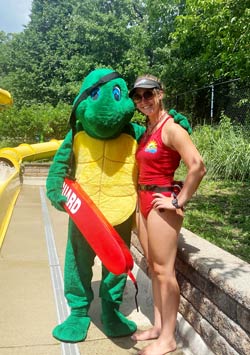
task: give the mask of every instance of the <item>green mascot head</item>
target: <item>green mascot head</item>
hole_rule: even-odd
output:
[[[121,78],[120,74],[111,69],[103,68],[93,70],[85,79],[79,93],[74,102],[71,118],[71,123],[72,129],[76,131],[83,130],[92,137],[99,139],[108,139],[113,138],[122,133],[124,127],[132,118],[135,109],[133,101],[129,98],[127,85],[123,78]]]

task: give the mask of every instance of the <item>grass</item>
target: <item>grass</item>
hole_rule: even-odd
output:
[[[250,263],[250,182],[215,181],[205,178],[201,183],[199,189],[187,205],[183,227],[216,245],[247,262]]]

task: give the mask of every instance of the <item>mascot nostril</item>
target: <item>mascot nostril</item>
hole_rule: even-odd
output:
[[[50,168],[46,184],[48,197],[55,208],[64,212],[64,205],[67,201],[67,197],[62,194],[65,178],[70,174],[93,201],[108,221],[116,230],[128,247],[130,246],[132,223],[136,205],[136,195],[137,173],[135,161],[135,154],[137,142],[145,131],[144,127],[130,122],[135,110],[134,104],[128,95],[128,89],[125,81],[118,73],[111,69],[100,68],[93,71],[85,77],[79,93],[74,101],[70,121],[71,129],[66,136],[56,154]],[[53,335],[56,339],[65,342],[77,342],[82,341],[86,338],[91,319],[88,314],[89,308],[94,296],[91,285],[95,253],[71,218],[69,218],[68,239],[66,250],[64,273],[64,291],[71,313],[65,321],[54,328]],[[118,275],[111,273],[103,264],[99,294],[101,301],[101,317],[104,333],[110,337],[117,337],[130,335],[136,331],[136,325],[133,321],[128,319],[120,312],[119,307],[122,302],[127,277],[126,273]],[[180,124],[184,124],[190,127],[184,116],[179,115]],[[72,207],[75,211],[77,206],[76,201],[72,199]],[[83,221],[88,216],[82,216]]]

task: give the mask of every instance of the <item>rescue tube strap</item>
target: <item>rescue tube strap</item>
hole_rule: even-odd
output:
[[[136,280],[132,272],[131,273],[131,269],[130,271],[129,269],[127,273],[134,285],[136,290],[135,295],[135,301],[137,312],[139,312],[138,302],[137,298],[138,294],[138,285]]]

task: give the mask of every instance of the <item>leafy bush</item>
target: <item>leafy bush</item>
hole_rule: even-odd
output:
[[[131,121],[140,125],[145,125],[146,119],[144,115],[138,111],[136,110],[133,117]]]
[[[14,146],[23,142],[34,143],[49,140],[53,138],[58,139],[62,139],[65,135],[69,128],[68,123],[71,107],[65,103],[59,102],[55,108],[50,104],[33,104],[29,106],[23,106],[20,110],[15,106],[9,109],[0,112],[0,135],[2,138],[1,146],[6,145]]]
[[[250,176],[250,147],[248,135],[249,130],[247,128],[240,125],[233,125],[229,118],[224,115],[222,115],[219,125],[214,127],[206,125],[197,127],[195,128],[192,136],[195,143],[204,159],[207,169],[208,176],[213,179],[222,179],[242,181],[246,181]]]

